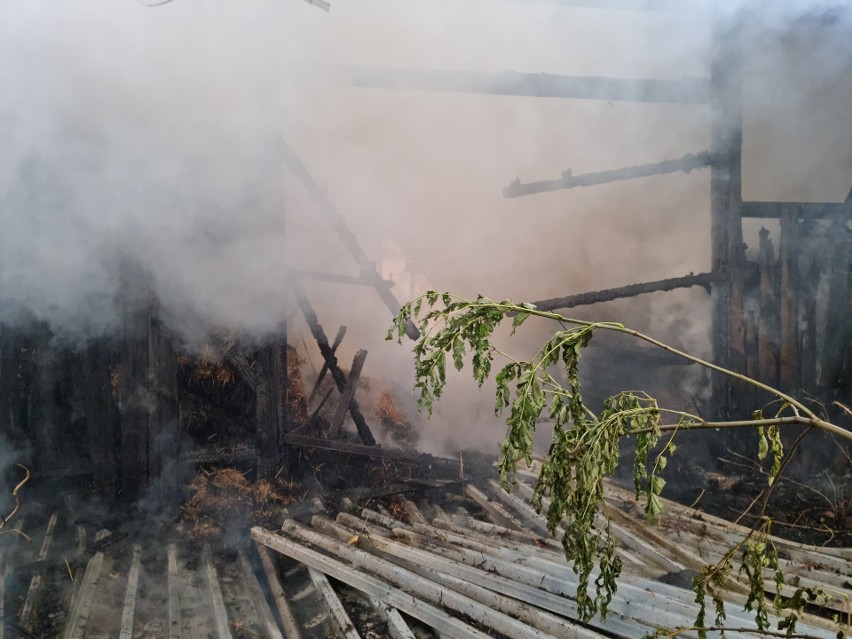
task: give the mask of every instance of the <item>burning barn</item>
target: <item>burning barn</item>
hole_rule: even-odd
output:
[[[540,457],[505,491],[493,461],[506,428],[465,385],[428,424],[416,412],[409,353],[382,339],[401,302],[431,287],[528,299],[538,308],[626,322],[788,394],[808,398],[839,428],[849,431],[852,347],[852,160],[848,116],[852,93],[852,8],[845,2],[720,3],[648,1],[493,3],[440,7],[372,0],[357,8],[297,1],[200,7],[186,0],[150,4],[99,1],[71,8],[13,1],[0,8],[0,54],[6,94],[1,95],[3,229],[0,258],[0,637],[169,637],[579,637],[720,636],[720,626],[695,628],[695,579],[761,530],[775,563],[720,577],[718,606],[727,605],[727,637],[767,633],[754,599],[778,604],[766,617],[781,630],[793,605],[797,636],[835,636],[850,628],[852,493],[849,445],[825,438],[796,458],[795,476],[772,493],[748,453],[758,439],[726,431],[701,440],[668,469],[680,480],[659,521],[649,522],[634,494],[607,478],[598,526],[618,541],[613,555],[623,568],[607,614],[587,614],[582,572],[565,559],[570,522],[545,517],[552,495],[537,494]],[[599,340],[584,367],[592,400],[638,385],[719,420],[741,420],[773,397],[725,377],[708,377],[674,357],[620,342]],[[751,508],[780,509],[772,535]],[[592,577],[596,607],[606,578],[603,562]],[[422,336],[409,320],[407,345]]]

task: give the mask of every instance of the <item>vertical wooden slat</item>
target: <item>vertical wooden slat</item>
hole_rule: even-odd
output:
[[[711,254],[713,272],[729,276],[714,286],[713,341],[714,361],[721,366],[743,371],[745,362],[743,315],[743,270],[744,262],[741,215],[742,203],[741,169],[742,159],[742,48],[741,33],[738,21],[722,16],[721,11],[714,26],[712,56],[710,68],[711,102]],[[720,415],[736,414],[738,406],[730,380],[723,376],[713,376],[713,400]]]
[[[255,440],[257,471],[259,477],[270,477],[275,474],[278,463],[278,406],[277,395],[278,385],[276,379],[275,344],[265,346],[259,352],[255,368],[257,372],[257,384],[255,393],[256,409],[256,436]]]
[[[111,374],[111,350],[107,340],[98,340],[91,344],[84,354],[82,363],[83,373],[83,399],[86,422],[86,432],[90,460],[94,483],[98,492],[110,498],[115,496],[117,466],[115,440],[115,404],[112,397]]]
[[[362,369],[367,356],[367,351],[362,349],[357,352],[353,360],[346,384],[343,389],[334,415],[329,428],[328,437],[336,437],[339,433],[348,410],[357,389]],[[355,428],[359,428],[359,432],[365,444],[369,443],[360,429],[358,423]]]
[[[799,307],[797,290],[796,241],[798,230],[798,222],[796,208],[788,206],[782,210],[779,255],[780,283],[780,313],[779,384],[782,390],[791,392],[799,388],[799,350],[798,317]]]
[[[775,387],[778,383],[778,315],[776,265],[773,245],[767,229],[762,227],[759,233],[760,246],[759,251],[759,262],[760,278],[759,287],[760,301],[759,305],[760,311],[757,330],[758,336],[758,356],[759,360],[757,376],[759,380]]]
[[[177,355],[173,347],[172,338],[165,329],[159,317],[159,305],[154,303],[149,306],[147,343],[148,391],[151,401],[149,406],[147,436],[148,442],[147,475],[148,481],[158,487],[160,493],[176,489],[176,475],[174,471],[180,448],[179,411],[177,397]]]
[[[132,639],[133,633],[138,587],[141,559],[141,548],[138,544],[133,546],[131,567],[128,576],[125,597],[122,611],[122,615],[119,639]]]
[[[168,639],[182,639],[183,635],[182,626],[182,617],[180,601],[180,578],[177,557],[177,548],[175,544],[169,544],[167,548],[168,596],[168,620],[169,624]]]

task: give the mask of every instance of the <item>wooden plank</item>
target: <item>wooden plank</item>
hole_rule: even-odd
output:
[[[346,384],[342,390],[338,405],[329,426],[328,433],[328,438],[334,438],[338,437],[345,417],[357,389],[362,369],[367,356],[367,351],[362,349],[356,353],[351,366]],[[369,442],[364,441],[365,445]]]
[[[324,359],[323,364],[307,401],[308,404],[311,404],[317,393],[323,380],[329,369],[328,362]],[[330,354],[335,355],[346,333],[347,329],[346,325],[341,325],[339,328],[334,340],[330,347]]]
[[[511,515],[505,508],[494,503],[480,490],[471,484],[466,484],[464,488],[465,494],[476,502],[487,514],[493,523],[510,529],[519,530],[526,530],[523,524]]]
[[[206,576],[214,620],[214,623],[218,639],[233,639],[231,632],[223,597],[218,579],[218,573],[213,563],[209,544],[205,544],[202,553],[202,559]]]
[[[438,69],[408,69],[365,67],[351,67],[347,70],[349,82],[356,87],[487,94],[549,98],[642,102],[699,104],[711,101],[706,80],[702,79],[668,80],[656,79],[572,76],[544,73],[521,73],[513,71],[485,72]]]
[[[519,586],[497,576],[411,548],[390,540],[358,534],[357,548],[368,550],[373,555],[391,558],[394,563],[423,577],[473,599],[486,606],[509,615],[542,631],[567,639],[594,639],[602,635],[575,625],[565,617],[570,614],[576,615],[576,607],[561,597],[557,597],[529,587]],[[354,531],[321,517],[314,517],[311,526],[343,541],[350,539]],[[538,603],[543,599],[558,600],[550,605],[546,613]]]
[[[58,512],[54,511],[51,515],[47,527],[41,548],[37,556],[37,561],[44,561],[47,557],[50,551],[51,545],[52,547],[53,536],[58,519]]]
[[[427,522],[426,518],[421,513],[415,503],[409,499],[403,498],[403,504],[404,510],[412,523],[426,524]]]
[[[583,306],[632,297],[655,292],[661,292],[697,286],[708,288],[711,284],[718,282],[723,279],[718,273],[700,273],[690,275],[599,290],[586,292],[555,298],[539,300],[532,303],[540,310],[548,310],[552,311]],[[672,360],[676,359],[672,355]]]
[[[551,534],[547,527],[545,520],[525,501],[516,495],[511,493],[507,493],[497,481],[492,479],[487,481],[487,485],[490,490],[490,495],[492,502],[498,502],[508,510],[513,511],[518,517],[528,530],[530,530],[543,537],[549,537]],[[564,534],[564,530],[561,526],[557,526],[557,535]]]
[[[275,345],[268,345],[259,351],[255,369],[257,376],[257,384],[255,390],[256,419],[255,426],[255,440],[257,472],[260,477],[267,478],[274,476],[277,470],[279,455],[279,438],[278,411],[276,395],[277,384],[275,374]]]
[[[18,614],[18,624],[25,632],[32,632],[35,622],[42,593],[42,589],[44,582],[42,575],[39,573],[32,577],[30,583],[24,602]]]
[[[291,520],[287,520],[282,526],[282,532],[303,543],[314,545],[352,564],[355,568],[368,571],[395,586],[404,589],[421,598],[434,603],[439,603],[449,609],[465,615],[479,623],[501,634],[511,637],[534,637],[543,638],[553,636],[482,604],[468,596],[441,587],[431,580],[347,544],[342,543]]]
[[[721,366],[741,371],[741,358],[744,353],[742,317],[742,285],[744,257],[742,241],[742,36],[740,28],[734,28],[717,17],[712,31],[710,71],[711,113],[711,168],[710,191],[711,227],[711,268],[714,273],[726,275],[728,281],[718,281],[713,288],[713,362]],[[714,405],[722,407],[723,414],[738,414],[733,384],[726,376],[712,376],[712,392]]]
[[[370,602],[378,615],[387,625],[388,629],[388,633],[392,639],[416,639],[415,635],[397,609],[375,598],[370,598]]]
[[[149,497],[160,500],[166,499],[165,492],[170,492],[178,488],[175,473],[164,473],[163,470],[173,468],[178,458],[180,446],[180,417],[177,396],[177,355],[172,344],[172,338],[160,318],[160,305],[155,301],[150,304],[148,310],[147,343],[147,379],[149,398],[147,417],[147,444],[146,479]]]
[[[629,528],[618,522],[611,519],[609,525],[619,544],[627,549],[618,548],[619,555],[634,569],[642,567],[638,570],[647,576],[652,576],[653,567],[657,567],[662,572],[682,571],[685,567],[664,553],[657,547],[640,538]],[[521,481],[512,488],[518,491],[528,503],[532,498],[534,489]],[[544,509],[548,509],[551,503],[549,497],[542,497],[542,504]],[[598,515],[597,523],[603,527],[605,520],[603,516]],[[560,528],[562,535],[565,529]]]
[[[345,375],[338,365],[336,355],[332,351],[324,331],[304,291],[298,284],[294,283],[294,294],[297,302],[325,361],[328,365],[338,391],[342,393],[346,386],[347,380]],[[353,397],[349,403],[349,410],[363,443],[369,446],[374,446],[376,442],[360,410],[357,400]]]
[[[488,572],[498,574],[508,578],[573,600],[578,584],[577,578],[567,563],[549,561],[494,544],[490,546],[476,544],[461,536],[444,535],[445,539],[430,537],[428,528],[415,526],[422,533],[398,529],[393,533],[422,549]],[[695,616],[694,593],[690,590],[672,587],[667,596],[660,596],[660,582],[623,573],[619,586],[619,590],[609,607],[610,613],[615,613],[651,628],[676,625],[692,625]],[[751,627],[754,623],[746,614],[729,609],[727,618],[744,627]],[[597,571],[593,571],[591,577],[592,584],[597,577]],[[640,632],[631,636],[642,637],[646,632]]]
[[[111,350],[107,341],[100,339],[91,344],[85,351],[82,364],[83,388],[83,400],[86,422],[87,445],[92,466],[93,478],[97,491],[109,498],[115,497],[116,485],[117,463],[115,445],[115,404],[112,397],[111,378]]]
[[[798,317],[799,313],[797,263],[798,257],[796,243],[799,225],[795,207],[788,207],[784,209],[781,219],[780,260],[780,359],[779,382],[781,391],[790,392],[798,390],[800,385],[799,368],[799,338]]]
[[[313,568],[308,567],[309,576],[314,587],[338,631],[344,639],[361,639],[342,603],[330,584],[325,574]]]
[[[85,633],[95,594],[105,562],[105,554],[99,551],[89,561],[79,589],[69,615],[64,634],[64,639],[82,639]]]
[[[280,617],[287,639],[301,639],[302,634],[293,614],[289,602],[281,584],[267,548],[257,541],[255,544],[270,588],[271,593]]]
[[[180,599],[179,569],[177,558],[177,546],[173,543],[168,545],[167,551],[168,573],[168,620],[169,626],[168,639],[182,639],[182,619]]]
[[[254,540],[326,574],[370,596],[378,599],[423,622],[441,632],[458,639],[489,639],[488,635],[449,615],[443,610],[398,588],[389,586],[381,580],[355,570],[338,559],[326,556],[305,546],[294,540],[258,527],[253,527],[250,534]]]
[[[119,639],[131,639],[133,635],[133,631],[137,598],[141,559],[141,546],[135,543],[132,548],[132,555],[131,566],[128,574],[126,590],[122,613],[121,626],[119,635]]]
[[[248,594],[257,613],[260,622],[268,639],[284,639],[270,609],[260,584],[248,559],[244,552],[241,549],[238,553],[238,558],[244,582],[248,591]]]
[[[87,547],[87,532],[84,525],[76,525],[76,554],[78,558],[82,558],[85,555]]]
[[[773,247],[768,230],[762,227],[759,232],[759,264],[760,278],[759,285],[760,303],[760,312],[757,331],[758,335],[758,379],[772,386],[776,386],[778,382],[778,359],[777,355],[778,333],[778,309],[776,295],[776,266]]]

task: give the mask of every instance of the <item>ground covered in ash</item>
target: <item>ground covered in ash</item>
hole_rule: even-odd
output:
[[[765,469],[758,466],[753,459],[727,449],[715,459],[715,463],[704,462],[710,471],[696,463],[691,456],[678,454],[673,457],[666,472],[668,481],[664,496],[712,515],[750,527],[759,519],[762,509],[773,520],[772,531],[774,535],[796,542],[819,546],[852,547],[852,463],[840,453],[829,459],[804,459],[799,463],[792,463],[772,488],[767,501],[766,495],[770,488]]]

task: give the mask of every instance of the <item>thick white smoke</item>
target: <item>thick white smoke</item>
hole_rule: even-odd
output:
[[[501,191],[514,177],[526,181],[555,178],[568,167],[576,174],[668,159],[710,148],[709,106],[586,101],[354,88],[340,79],[339,67],[368,66],[676,79],[708,77],[713,19],[747,14],[745,180],[747,198],[844,199],[851,167],[849,4],[796,0],[768,3],[668,3],[673,12],[590,9],[547,2],[338,0],[327,14],[300,0],[234,2],[178,0],[152,10],[133,0],[91,0],[75,3],[13,0],[0,6],[0,320],[13,321],[23,313],[48,321],[57,333],[77,339],[113,329],[121,321],[115,305],[123,262],[148,270],[172,328],[193,339],[212,323],[263,334],[287,316],[288,267],[356,275],[357,269],[300,185],[284,168],[279,142],[285,140],[298,151],[385,275],[394,274],[397,297],[407,298],[413,269],[416,289],[425,284],[466,293],[538,299],[709,269],[709,176],[706,170],[508,200]],[[408,369],[405,351],[381,341],[390,316],[370,289],[312,283],[309,292],[329,334],[342,322],[351,328],[341,353],[344,361],[362,346],[370,350],[367,375]],[[688,325],[674,340],[706,349],[707,300],[698,290],[598,309],[660,331]]]

